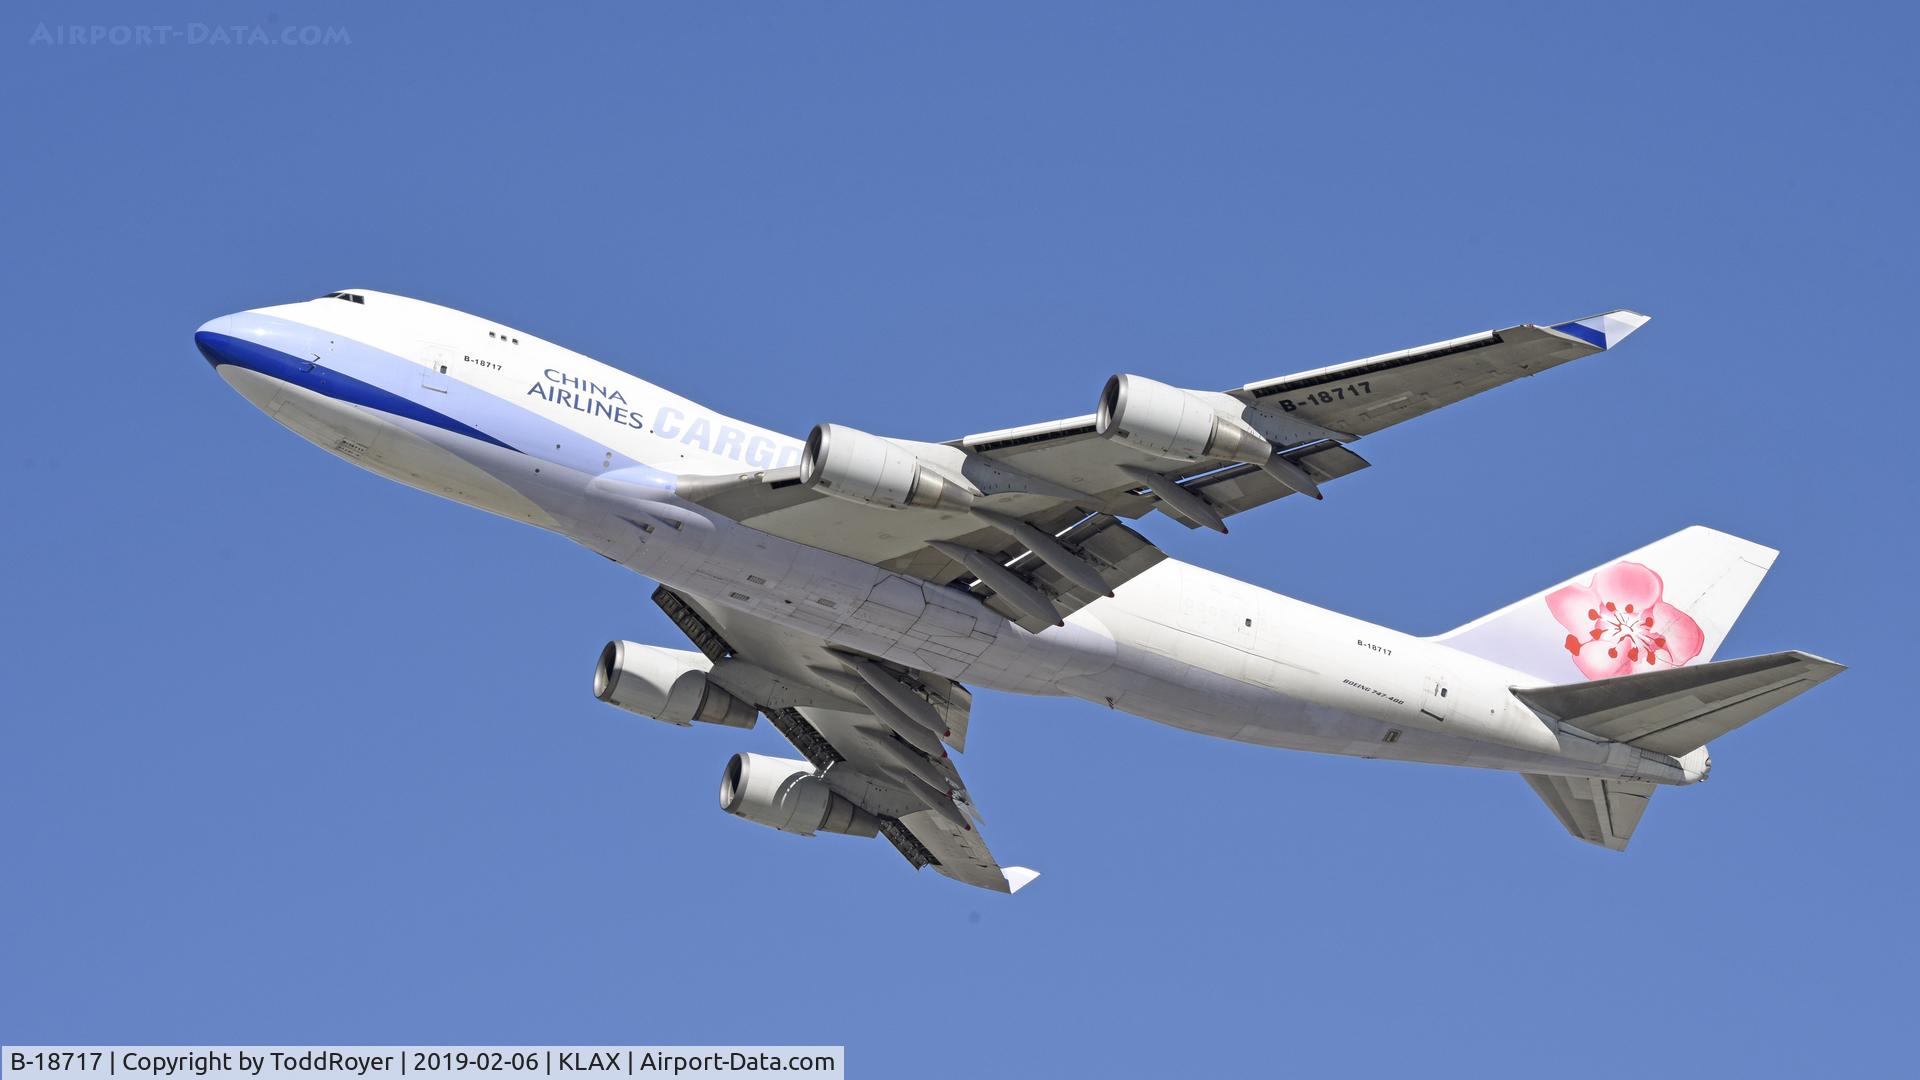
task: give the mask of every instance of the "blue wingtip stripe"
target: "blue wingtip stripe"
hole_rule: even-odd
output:
[[[1552,327],[1553,330],[1584,340],[1603,350],[1608,347],[1607,340],[1603,333],[1580,322],[1569,322]]]

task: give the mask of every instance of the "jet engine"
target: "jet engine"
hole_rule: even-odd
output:
[[[594,696],[635,714],[686,727],[695,721],[739,728],[753,728],[758,716],[756,708],[714,684],[708,676],[711,664],[703,654],[616,640],[608,643],[599,655],[594,674]]]
[[[1203,395],[1136,375],[1118,374],[1107,381],[1099,400],[1096,415],[1096,434],[1155,455],[1189,461],[1224,459],[1260,464],[1273,457],[1273,445],[1238,418],[1225,414]]]
[[[972,505],[974,494],[958,481],[930,466],[906,445],[838,424],[815,425],[808,437],[799,462],[799,481],[811,490],[862,504],[892,508],[913,507],[964,510]]]
[[[806,760],[777,758],[751,753],[735,753],[728,762],[720,782],[720,805],[725,812],[783,831],[809,836],[819,831],[867,837],[876,835],[880,824],[874,816],[833,791]]]

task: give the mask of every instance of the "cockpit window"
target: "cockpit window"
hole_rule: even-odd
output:
[[[334,298],[364,305],[365,300],[363,295],[344,292],[335,292],[324,295],[322,298]]]

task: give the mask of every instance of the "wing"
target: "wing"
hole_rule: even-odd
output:
[[[755,703],[836,793],[880,819],[880,831],[915,868],[926,866],[963,883],[1000,892],[1015,892],[1039,875],[1023,867],[1001,867],[977,829],[980,815],[944,745],[963,746],[971,698],[965,687],[934,675],[847,654],[753,616],[697,602],[662,586],[653,599],[714,664],[709,677],[732,694]]]
[[[901,456],[910,479],[889,495],[885,483],[836,487],[816,455],[826,443],[817,427],[801,466],[729,476],[680,478],[677,494],[763,531],[933,582],[968,587],[1005,616],[1032,631],[1042,629],[1158,562],[1165,554],[1122,522],[1158,509],[1184,524],[1226,531],[1225,518],[1294,494],[1320,495],[1321,486],[1369,466],[1348,444],[1356,439],[1503,384],[1607,349],[1647,322],[1647,317],[1624,309],[1568,323],[1508,327],[1215,392],[1182,390],[1128,375],[1110,381],[1098,413],[931,444],[884,438],[827,426],[843,457],[866,455],[868,464]]]
[[[1245,400],[1275,405],[1320,425],[1357,436],[1369,434],[1515,380],[1611,348],[1649,321],[1649,317],[1625,309],[1546,327],[1530,324],[1477,334],[1248,385],[1230,393]]]
[[[802,484],[797,467],[731,477],[681,477],[675,493],[759,530],[925,580],[970,588],[1002,615],[1034,632],[1053,624],[1164,559],[1166,553],[1101,507],[1100,499],[1071,492],[1044,495],[1010,492],[983,499],[971,510],[896,509],[852,503],[817,492]],[[1146,499],[1124,505],[1136,516],[1145,511]]]

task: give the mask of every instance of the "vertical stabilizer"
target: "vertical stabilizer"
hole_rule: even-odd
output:
[[[1693,526],[1434,638],[1436,642],[1504,665],[1555,684],[1663,670],[1711,660],[1778,553],[1772,549],[1702,526]]]

